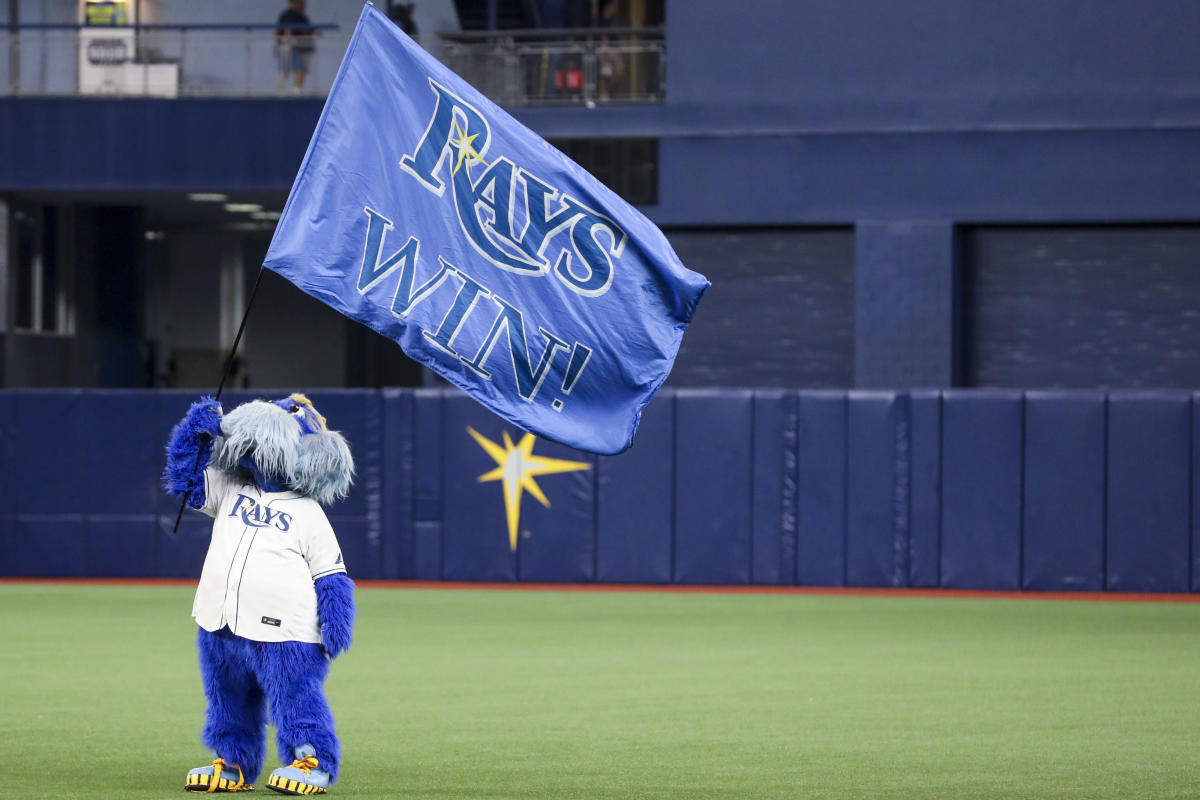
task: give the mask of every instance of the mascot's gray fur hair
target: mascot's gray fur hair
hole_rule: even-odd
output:
[[[212,466],[247,477],[266,477],[269,483],[278,483],[325,506],[345,497],[352,483],[354,466],[349,448],[341,434],[325,428],[325,421],[304,395],[292,395],[283,402],[254,401],[241,405],[223,418],[220,435],[214,442]],[[289,411],[282,406],[286,402],[297,411]]]

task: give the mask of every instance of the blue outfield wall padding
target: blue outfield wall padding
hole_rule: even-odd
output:
[[[523,581],[570,582],[590,582],[595,580],[596,529],[595,456],[549,440],[536,439],[532,456],[570,463],[555,465],[568,471],[531,476],[550,504],[547,508],[527,492],[522,501],[518,547],[518,578]],[[500,495],[501,484],[488,485],[494,495]]]
[[[0,476],[6,476],[0,482],[0,546],[5,554],[11,554],[24,545],[16,536],[14,518],[15,508],[15,488],[12,476],[16,474],[18,468],[12,446],[12,433],[14,425],[15,401],[14,394],[7,392],[0,392]],[[10,558],[6,557],[0,567],[0,577],[13,574]]]
[[[10,475],[14,485],[12,510],[18,514],[81,514],[90,510],[88,506],[106,486],[115,489],[108,480],[97,480],[97,474],[89,468],[88,445],[94,435],[92,428],[111,421],[92,418],[87,395],[79,390],[18,392],[13,394],[12,422],[9,435],[16,468]],[[69,458],[48,458],[46,453],[70,453]],[[115,475],[107,470],[100,475]],[[82,537],[78,544],[82,548]]]
[[[797,400],[797,470],[796,583],[800,585],[841,586],[845,584],[845,562],[847,435],[847,397],[844,391],[805,391],[799,393]]]
[[[18,577],[76,577],[86,575],[86,540],[83,514],[37,514],[33,515],[17,515],[11,520],[12,542],[15,546],[6,555],[5,574]]]
[[[384,469],[383,460],[388,450],[386,445],[388,432],[384,419],[384,392],[356,390],[362,399],[363,431],[365,438],[359,447],[363,455],[357,458],[357,491],[362,499],[362,519],[365,526],[365,538],[372,563],[357,574],[374,579],[386,578],[385,570],[388,563],[384,556],[384,532],[382,508],[385,502],[383,494]],[[388,498],[387,502],[404,509],[411,505],[411,482],[400,482],[401,493],[396,496]],[[411,469],[411,459],[405,459],[406,463]],[[403,447],[397,446],[397,452],[403,452]],[[406,532],[412,530],[407,526],[403,526]]]
[[[752,402],[752,447],[753,467],[751,511],[752,515],[752,532],[751,583],[776,585],[783,582],[782,569],[784,543],[784,509],[785,451],[786,393],[782,390],[755,390]]]
[[[416,463],[414,451],[414,426],[415,402],[412,389],[385,389],[381,391],[380,408],[382,436],[380,443],[379,484],[376,498],[367,502],[378,520],[380,544],[380,577],[389,580],[412,578],[414,545],[413,473]]]
[[[158,521],[153,515],[119,515],[87,516],[84,523],[85,541],[85,577],[154,577],[158,575],[157,551]]]
[[[676,390],[675,457],[675,511],[673,580],[678,583],[697,584],[748,584],[750,577],[751,430],[752,394],[749,390]]]
[[[490,474],[494,479],[500,463],[469,433],[469,428],[503,451],[506,447],[505,435],[514,445],[523,437],[523,432],[485,409],[466,395],[456,390],[445,390],[443,401],[443,519],[442,578],[449,580],[484,581],[511,581],[517,579],[517,555],[510,542],[503,483],[495,479],[481,483],[479,477]],[[535,500],[526,493],[520,499],[520,508],[523,513]],[[518,527],[517,544],[521,540]]]
[[[1108,431],[1106,589],[1117,591],[1181,592],[1189,590],[1191,416],[1190,397],[1182,392],[1112,392],[1108,402]]]
[[[915,587],[936,587],[940,585],[941,463],[941,392],[937,390],[915,390],[910,393],[910,407],[909,572],[909,585]]]
[[[902,586],[907,584],[907,489],[907,439],[903,440],[903,452],[898,446],[897,435],[902,430],[907,437],[907,408],[895,392],[853,391],[848,393],[845,581],[852,586]]]
[[[413,540],[411,556],[412,566],[412,578],[420,580],[442,580],[443,483],[444,441],[444,399],[447,391],[439,389],[418,389],[413,391],[413,471],[412,480],[413,508],[412,512]]]
[[[752,390],[664,390],[647,409],[634,447],[621,456],[598,458],[546,441],[534,440],[531,456],[576,462],[577,469],[535,475],[539,491],[522,491],[516,551],[510,547],[501,463],[524,435],[455,390],[320,390],[312,398],[350,442],[360,470],[350,497],[328,510],[354,577],[427,579],[940,586],[980,589],[1200,591],[1200,440],[1200,393],[964,390],[892,392]],[[0,543],[10,555],[0,573],[7,576],[197,578],[210,542],[211,519],[186,511],[177,537],[169,533],[180,504],[159,486],[168,431],[201,391],[0,391],[0,470],[11,478],[0,487]],[[226,410],[252,398],[281,396],[281,390],[227,392]],[[485,447],[467,432],[468,425],[488,440]]]
[[[798,398],[795,392],[787,392],[783,398],[783,415],[781,435],[783,439],[783,464],[781,494],[780,583],[787,585],[796,584],[798,522],[797,511],[798,485]]]
[[[162,577],[198,579],[211,541],[212,519],[196,511],[190,509],[185,511],[177,533],[172,534],[171,529],[175,520],[175,513],[159,516],[156,554],[157,562],[157,574]]]
[[[1025,431],[1022,572],[1022,588],[1037,590],[1077,590],[1100,591],[1104,589],[1104,538],[1106,402],[1103,392],[1030,391],[1025,394]]]
[[[942,407],[942,488],[941,583],[945,588],[1016,589],[1020,586],[1021,554],[1022,444],[1023,404],[1021,392],[996,390],[991,393],[944,391]]]
[[[378,549],[370,539],[370,524],[366,518],[361,516],[347,516],[329,515],[329,521],[336,534],[342,553],[347,572],[351,578],[368,580],[380,578]]]
[[[442,579],[442,525],[441,521],[431,522],[418,522],[413,523],[411,560],[412,566],[411,579],[434,581]]]
[[[670,583],[672,576],[672,552],[674,469],[674,391],[663,388],[645,409],[631,448],[618,456],[602,456],[597,459],[596,550],[596,580],[602,582]]]
[[[893,511],[893,553],[894,557],[892,585],[896,587],[909,587],[911,544],[911,449],[912,445],[911,430],[911,402],[907,393],[899,393],[896,400],[895,450],[895,473]]]
[[[1191,588],[1193,592],[1200,592],[1200,392],[1192,394],[1191,403],[1192,426],[1191,469]]]
[[[81,398],[88,424],[85,437],[76,441],[73,448],[91,479],[71,490],[79,493],[83,508],[88,514],[154,514],[163,493],[160,478],[165,459],[164,450],[170,427],[162,428],[157,423],[161,402],[157,395],[143,391],[98,390],[85,392]],[[102,475],[121,476],[116,480],[97,480]]]

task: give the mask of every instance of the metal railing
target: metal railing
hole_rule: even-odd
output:
[[[442,55],[444,63],[498,104],[510,106],[535,105],[593,105],[608,103],[663,103],[665,95],[665,45],[661,28],[608,28],[604,29],[544,29],[509,31],[443,33]]]
[[[287,37],[276,40],[274,24],[218,25],[94,27],[70,25],[29,25],[0,27],[0,95],[219,96],[326,95],[331,85],[351,35],[332,25],[317,25],[311,52],[299,60],[308,68],[298,91],[295,87],[294,59],[287,47]],[[500,105],[592,105],[610,103],[662,103],[665,95],[665,47],[661,29],[608,29],[542,29],[522,31],[442,33],[438,41],[442,61]]]
[[[0,28],[0,95],[102,95],[174,97],[183,96],[247,96],[285,94],[326,95],[331,85],[350,37],[332,25],[313,25],[312,50],[302,59],[291,58],[287,37],[275,38],[276,25],[221,25],[92,27],[68,25],[37,25]],[[293,67],[300,63],[308,68],[298,91]]]

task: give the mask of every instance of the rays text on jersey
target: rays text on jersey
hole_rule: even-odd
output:
[[[256,502],[255,500],[243,494],[238,494],[228,517],[240,517],[246,526],[258,528],[272,527],[285,532],[289,530],[292,521],[290,515]]]

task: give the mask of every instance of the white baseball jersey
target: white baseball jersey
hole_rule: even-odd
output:
[[[212,536],[193,606],[193,617],[202,628],[214,632],[227,625],[236,636],[266,642],[297,641],[321,643],[314,580],[345,570],[340,548],[328,519],[318,502],[291,492],[263,492],[253,483],[244,485],[224,472],[205,469],[206,504],[200,510],[214,519]]]

